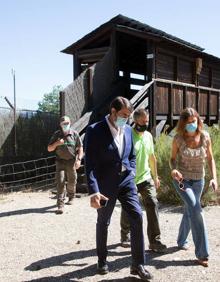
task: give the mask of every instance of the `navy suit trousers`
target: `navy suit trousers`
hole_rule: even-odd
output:
[[[131,231],[131,243],[132,265],[136,266],[140,264],[144,265],[145,261],[145,255],[144,240],[143,229],[142,210],[139,201],[138,195],[132,180],[130,184],[123,186],[119,185],[118,193],[115,197],[111,197],[106,207],[97,210],[98,215],[96,229],[96,241],[98,260],[101,262],[106,261],[107,255],[107,245],[108,227],[110,223],[112,213],[114,209],[117,198],[121,203],[122,207],[127,213],[129,218]],[[118,225],[116,228],[118,229]]]

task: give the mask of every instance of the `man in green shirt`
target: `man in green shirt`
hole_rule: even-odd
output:
[[[162,252],[166,249],[166,245],[162,244],[160,240],[160,230],[159,223],[158,206],[158,202],[156,196],[156,189],[160,187],[160,182],[157,173],[157,163],[156,158],[154,152],[154,148],[152,135],[147,130],[149,120],[149,116],[148,112],[144,109],[137,109],[133,115],[134,122],[133,135],[133,140],[136,156],[136,173],[135,182],[137,186],[138,192],[140,193],[143,204],[146,211],[148,225],[147,227],[147,231],[149,243],[149,249],[150,249],[156,252]],[[130,241],[129,237],[130,227],[129,221],[126,213],[122,208],[121,215],[121,243],[122,247],[130,247]]]

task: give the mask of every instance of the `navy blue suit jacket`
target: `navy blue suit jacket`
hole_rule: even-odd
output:
[[[115,143],[109,127],[105,119],[103,121],[90,125],[87,129],[85,140],[85,160],[87,180],[88,182],[89,194],[99,192],[108,197],[115,195],[117,198],[117,191],[119,186],[122,185],[122,179],[120,176],[122,169],[122,164],[126,169],[126,171],[123,180],[123,186],[126,186],[130,189],[135,189],[134,179],[136,171],[136,161],[132,138],[132,131],[129,125],[124,125],[124,147],[122,157],[119,156],[118,148]]]

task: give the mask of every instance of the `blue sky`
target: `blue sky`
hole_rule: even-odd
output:
[[[205,48],[205,51],[220,58],[220,38],[219,34],[220,20],[220,1],[216,0],[185,1],[161,0],[154,1],[140,0],[133,1],[129,0],[89,0],[85,1],[69,0],[0,0],[0,106],[8,106],[2,97],[7,96],[13,103],[13,83],[11,69],[14,68],[16,73],[16,88],[17,104],[18,108],[37,109],[37,104],[42,98],[43,94],[51,91],[54,85],[61,85],[65,87],[72,82],[73,68],[72,56],[59,52],[63,49],[118,14],[122,14],[150,25]]]

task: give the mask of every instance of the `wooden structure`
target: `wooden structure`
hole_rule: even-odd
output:
[[[121,95],[131,100],[135,107],[145,107],[149,109],[150,115],[150,129],[162,128],[166,124],[174,126],[181,110],[186,106],[195,107],[207,124],[218,123],[220,118],[220,59],[212,55],[205,53],[203,48],[161,31],[150,26],[124,16],[118,15],[85,36],[62,51],[73,56],[73,67],[74,71],[73,82],[61,94],[61,113],[70,115],[78,130],[82,133],[89,122],[99,119],[106,113],[109,102],[114,96]]]

